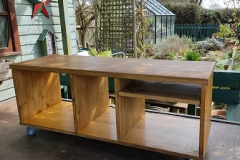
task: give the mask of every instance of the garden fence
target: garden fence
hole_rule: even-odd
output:
[[[193,39],[194,41],[198,41],[206,39],[207,37],[211,38],[213,33],[215,33],[219,31],[219,25],[221,24],[175,24],[175,28],[174,33],[181,37],[184,36],[186,36]],[[240,31],[240,27],[237,28],[238,32]],[[232,26],[232,24],[228,24],[230,25],[231,28]]]
[[[219,28],[219,24],[175,24],[175,28],[174,33],[181,37],[184,36],[190,37],[191,38],[195,41],[203,40],[204,39],[208,37],[211,38],[213,33],[214,33],[218,32]]]

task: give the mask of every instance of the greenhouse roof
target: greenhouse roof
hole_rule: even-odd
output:
[[[165,7],[162,5],[156,0],[143,0],[143,1],[146,6],[146,8],[156,16],[169,15],[170,15],[174,16],[175,14],[173,13]],[[142,0],[138,0],[139,2]]]

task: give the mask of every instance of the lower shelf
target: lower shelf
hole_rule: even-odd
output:
[[[27,119],[24,123],[24,125],[30,124],[30,125],[42,127],[51,129],[52,130],[58,130],[66,132],[75,132],[74,126],[73,111],[72,106],[72,102],[65,102],[63,101],[52,107],[51,107],[36,115],[31,118]]]
[[[146,113],[128,133],[121,141],[126,143],[130,146],[146,149],[153,151],[157,151],[163,153],[180,156],[187,158],[195,158],[199,156],[199,129],[200,123],[199,119],[194,119],[169,115],[160,114],[154,113]]]
[[[115,109],[110,107],[107,111],[97,118],[87,126],[81,130],[77,131],[77,134],[74,130],[74,123],[72,106],[72,102],[60,102],[60,103],[38,114],[27,120],[22,124],[26,125],[30,125],[46,129],[90,138],[99,140],[108,141],[119,144],[158,152],[182,157],[189,158],[197,158],[199,155],[199,129],[200,123],[199,119],[188,118],[162,114],[156,113],[150,113],[146,112],[145,114],[136,124],[124,137],[122,140],[117,140],[116,120]]]
[[[92,137],[97,139],[112,140],[117,141],[116,121],[115,110],[116,109],[111,108],[109,108],[109,109],[83,129],[77,132],[80,134]]]

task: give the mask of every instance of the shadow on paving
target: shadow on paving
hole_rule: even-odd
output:
[[[32,137],[28,137],[26,134],[26,126],[20,126],[18,116],[16,110],[11,110],[11,113],[6,112],[0,108],[0,141],[1,145],[0,150],[0,160],[10,160],[14,159],[19,160],[25,160],[29,159],[40,160],[49,160],[47,159],[56,160],[78,160],[76,159],[83,160],[180,160],[181,158],[171,156],[148,151],[128,147],[95,140],[88,139],[76,136],[69,135],[48,131],[37,129],[36,131],[36,135]]]

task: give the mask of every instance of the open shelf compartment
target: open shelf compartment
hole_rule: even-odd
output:
[[[75,133],[73,110],[72,102],[66,102],[62,101],[61,94],[59,74],[58,73],[37,71],[17,70],[12,70],[13,74],[16,95],[18,105],[18,109],[20,117],[20,123],[24,125],[28,125],[62,132],[66,132]]]
[[[101,115],[84,128],[79,130],[78,133],[79,134],[91,137],[94,137],[98,139],[112,140],[117,141],[117,137],[116,122],[115,109],[108,107],[110,108]]]
[[[147,149],[153,151],[157,151],[162,153],[174,155],[187,158],[197,158],[199,155],[199,129],[200,123],[199,119],[195,119],[164,114],[156,113],[152,113],[146,112],[145,114],[122,139],[121,141],[133,146],[140,148]]]
[[[129,84],[118,92],[120,96],[138,98],[142,98],[156,100],[171,102],[178,102],[190,104],[200,105],[201,93],[200,95],[201,89],[200,85],[185,84],[175,83],[158,82],[152,81],[146,81],[134,80]]]
[[[96,139],[99,139],[107,141],[112,140],[117,140],[117,136],[116,121],[115,111],[109,108],[109,98],[108,79],[107,77],[91,76],[75,75],[71,75],[72,90],[72,94],[74,109],[75,120],[75,124],[76,130],[79,135],[88,137]]]
[[[58,130],[66,132],[70,132],[74,133],[75,132],[74,125],[72,102],[67,102],[63,101],[43,111],[24,121],[24,124],[27,125],[27,124],[35,126],[39,126],[44,128],[48,128],[56,130]]]

